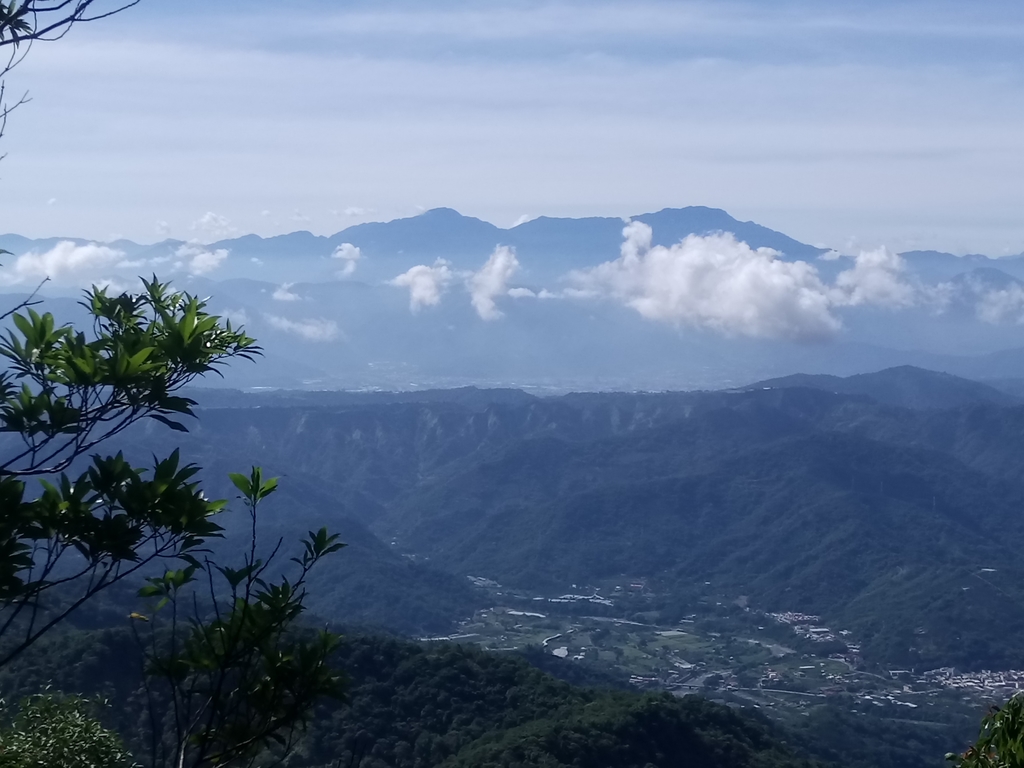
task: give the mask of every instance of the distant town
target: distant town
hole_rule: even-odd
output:
[[[463,622],[456,634],[420,638],[424,642],[468,642],[493,651],[521,651],[531,648],[568,662],[609,674],[638,688],[670,691],[680,696],[695,692],[764,708],[805,709],[816,701],[846,701],[850,707],[911,711],[960,705],[972,708],[1024,691],[1024,670],[966,672],[948,667],[921,672],[896,668],[877,668],[863,662],[860,645],[851,631],[827,626],[820,616],[794,611],[762,612],[746,604],[746,599],[708,602],[715,620],[698,612],[683,617],[673,627],[640,620],[613,615],[590,615],[585,606],[612,610],[625,603],[640,608],[649,594],[644,580],[580,589],[552,596],[533,595],[508,589],[484,577],[470,577],[471,583],[495,597],[498,602]],[[736,619],[722,619],[721,612],[732,605]]]

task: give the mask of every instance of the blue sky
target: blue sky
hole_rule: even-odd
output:
[[[813,243],[848,249],[880,245],[1000,254],[1024,252],[1024,3],[433,2],[302,2],[143,0],[142,5],[114,19],[77,29],[60,43],[38,46],[8,81],[13,90],[29,89],[34,100],[11,118],[0,169],[0,229],[32,235],[125,236],[144,241],[306,229],[325,234],[364,220],[410,215],[427,207],[449,206],[507,227],[525,215],[620,215],[692,204],[717,206]]]

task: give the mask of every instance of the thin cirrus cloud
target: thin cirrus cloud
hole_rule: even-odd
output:
[[[61,45],[35,52],[18,74],[21,85],[48,97],[19,117],[20,132],[0,186],[0,207],[29,234],[50,235],[56,228],[93,238],[115,230],[137,239],[158,219],[189,222],[197,187],[211,209],[194,231],[216,238],[229,227],[266,233],[280,226],[243,199],[275,211],[318,211],[338,194],[338,177],[365,196],[360,202],[388,214],[407,211],[414,200],[460,208],[492,221],[508,222],[540,205],[548,215],[619,214],[685,202],[715,205],[816,242],[840,245],[850,235],[896,247],[996,253],[1019,251],[1022,159],[1023,84],[1011,75],[1024,61],[1020,4],[993,3],[966,24],[961,4],[873,4],[869,12],[838,4],[786,3],[787,13],[750,2],[699,2],[553,2],[523,11],[514,4],[308,4],[290,17],[287,40],[269,32],[270,6],[257,2],[247,14],[225,13],[192,3],[187,12],[165,8],[124,16],[117,28],[95,24]],[[86,156],[61,139],[69,109],[96,130]],[[268,115],[259,97],[269,89],[282,94],[282,108]],[[58,194],[63,204],[47,211],[34,202]],[[122,142],[125,123],[147,141]],[[478,178],[503,178],[503,184],[475,185]],[[182,151],[160,152],[170,141]],[[83,171],[69,179],[68,163]],[[89,199],[88,207],[63,203]]]

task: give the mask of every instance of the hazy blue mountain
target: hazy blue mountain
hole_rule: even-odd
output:
[[[977,379],[996,379],[1020,377],[1024,369],[1024,348],[1016,347],[1015,348],[1000,350],[975,357],[964,357],[957,359],[951,359],[944,369],[949,372]]]
[[[523,266],[522,282],[534,288],[549,287],[569,270],[586,268],[602,262],[616,259],[619,255],[624,225],[623,219],[607,217],[594,217],[578,219],[539,217],[502,232],[502,242],[513,245]]]
[[[633,217],[650,225],[654,231],[655,244],[671,246],[690,234],[702,235],[720,231],[733,233],[737,238],[754,248],[765,247],[775,249],[791,259],[811,260],[829,250],[807,245],[783,234],[750,221],[741,222],[729,216],[724,210],[699,206],[692,206],[680,209],[667,208],[655,213],[644,214]]]
[[[330,258],[338,244],[353,243],[364,252],[357,271],[360,280],[385,281],[419,263],[430,263],[441,257],[465,269],[478,268],[498,244],[517,247],[526,281],[555,280],[570,270],[617,258],[625,221],[617,218],[597,217],[577,219],[541,217],[507,230],[447,208],[437,208],[409,218],[355,225],[330,236],[318,236],[305,231],[264,238],[252,234],[221,240],[205,246],[210,250],[225,249],[232,255],[219,274],[284,282],[331,279],[341,265]],[[751,222],[739,222],[720,209],[692,206],[633,217],[652,225],[656,244],[672,245],[688,235],[724,231],[731,232],[754,247],[772,247],[792,258],[813,258],[823,251]],[[0,247],[19,255],[32,249],[43,253],[69,237],[32,240],[15,235],[0,236]],[[148,246],[122,241],[112,245],[132,256],[152,257],[176,250],[184,243],[172,240]],[[87,244],[87,240],[73,240],[77,244]]]
[[[963,324],[985,318],[985,297],[1001,294],[1009,296],[1013,291],[1024,296],[1024,281],[1001,269],[989,266],[975,268],[955,275],[942,283],[940,288],[946,300],[941,319]],[[1015,324],[1016,319],[1011,311],[1002,317],[997,310],[993,317],[1002,320],[1006,324],[989,323],[994,335],[1001,335]],[[999,305],[991,305],[987,311],[992,312]],[[1009,338],[1017,335],[1012,333],[1006,333]]]
[[[16,256],[34,250],[42,252],[49,250],[61,242],[69,240],[79,245],[86,244],[91,241],[69,237],[56,237],[36,239],[31,239],[15,234],[0,235],[0,248],[8,251]]]
[[[463,256],[485,256],[500,242],[504,240],[504,230],[477,218],[465,216],[450,208],[436,208],[417,216],[385,222],[364,223],[350,227],[329,238],[332,243],[350,242],[363,248],[369,258],[394,256],[405,252],[444,257]]]
[[[994,258],[979,254],[970,254],[962,256],[931,250],[921,250],[904,252],[900,254],[911,268],[927,280],[946,280],[964,272],[979,268],[996,267],[1018,278],[1024,279],[1024,255]]]
[[[954,275],[949,282],[955,286],[968,286],[1003,290],[1014,285],[1021,285],[1022,281],[1018,278],[1001,269],[989,266],[975,268],[969,271]],[[1012,266],[1012,261],[999,262],[1002,267]]]
[[[1000,391],[1012,396],[1024,399],[1024,378],[992,378],[982,382]]]
[[[844,394],[864,395],[880,403],[909,408],[951,408],[980,403],[992,403],[1002,405],[1019,404],[1020,400],[988,385],[944,373],[930,371],[912,366],[900,366],[876,372],[842,377],[820,374],[816,375],[798,374],[763,381],[750,385],[751,389],[803,387]]]
[[[208,245],[210,249],[224,248],[239,256],[248,257],[300,260],[305,258],[327,256],[331,254],[330,238],[314,235],[307,231],[298,231],[291,233],[265,238],[252,234],[240,237],[218,241]]]

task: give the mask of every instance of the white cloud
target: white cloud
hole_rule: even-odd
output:
[[[55,205],[58,201],[57,197],[52,197],[47,200],[47,206],[51,206]]]
[[[1002,281],[994,283],[991,278],[979,273],[967,273],[951,281],[924,287],[920,290],[922,301],[934,308],[936,312],[942,312],[954,306],[962,308],[973,308],[976,317],[983,322],[995,325],[1008,323],[1017,324],[1024,324],[1024,284],[1015,280],[999,285]]]
[[[1024,288],[1019,284],[1011,284],[1006,289],[994,290],[983,293],[980,297],[976,306],[976,312],[979,319],[990,324],[998,324],[1009,322],[1020,324],[1024,323]]]
[[[874,250],[861,252],[856,258],[854,267],[839,274],[836,279],[836,287],[839,293],[835,298],[836,303],[854,306],[869,304],[895,308],[909,307],[916,303],[916,292],[914,286],[902,280],[905,269],[905,263],[899,255],[883,247]]]
[[[344,216],[351,217],[359,217],[367,215],[371,210],[357,206],[351,206],[345,208],[342,212]]]
[[[332,258],[342,260],[343,264],[343,268],[336,274],[340,277],[349,277],[354,273],[357,267],[357,262],[363,257],[360,248],[350,243],[341,243],[332,254]]]
[[[553,292],[547,289],[542,289],[538,291],[523,287],[516,287],[508,290],[507,295],[515,299],[526,298],[535,298],[540,300],[557,299],[564,298],[564,294]],[[582,292],[570,288],[567,292],[571,295],[578,295]]]
[[[218,249],[210,251],[196,244],[191,243],[180,246],[174,254],[181,260],[182,265],[192,275],[202,275],[214,271],[228,258],[229,253],[228,249]]]
[[[98,274],[101,270],[115,265],[124,258],[125,254],[121,251],[99,244],[77,245],[71,241],[62,241],[48,251],[41,253],[31,251],[20,256],[9,267],[5,267],[0,274],[0,281],[9,285],[17,284],[29,281],[38,281],[48,278],[55,281],[65,281],[80,284],[90,284],[97,279]]]
[[[290,319],[274,315],[266,314],[265,317],[272,327],[298,336],[309,341],[320,342],[325,342],[333,340],[339,336],[339,330],[337,324],[333,321],[320,318],[314,318],[294,321]]]
[[[191,225],[190,229],[218,239],[225,238],[236,232],[236,228],[232,226],[227,218],[210,210],[204,214]]]
[[[390,285],[409,288],[410,294],[410,310],[415,313],[425,306],[436,306],[440,301],[441,296],[447,288],[454,276],[449,263],[443,259],[438,259],[432,266],[422,265],[417,265],[411,268],[406,272],[389,281]]]
[[[652,229],[640,221],[626,225],[620,259],[586,270],[575,271],[568,276],[577,296],[605,296],[621,302],[650,319],[674,324],[713,329],[729,335],[806,340],[826,338],[838,331],[842,323],[832,314],[830,291],[809,263],[782,261],[776,251],[766,248],[753,249],[728,234],[689,236],[673,247],[651,246]]]
[[[284,283],[276,289],[272,295],[272,299],[279,301],[296,301],[301,299],[301,296],[291,291],[290,288],[295,283]]]
[[[233,326],[237,327],[249,323],[249,316],[244,308],[236,309],[227,308],[218,312],[219,316],[231,322]]]
[[[651,246],[652,228],[641,222],[631,222],[624,228],[620,259],[569,274],[570,287],[562,295],[577,298],[608,297],[630,306],[649,319],[680,325],[713,329],[729,335],[798,340],[825,339],[839,330],[842,324],[835,312],[840,308],[867,305],[898,309],[921,305],[940,311],[949,303],[948,291],[942,286],[927,287],[907,279],[904,259],[886,248],[864,251],[855,257],[854,266],[839,273],[833,286],[823,282],[815,266],[804,261],[784,261],[778,252],[768,248],[753,249],[727,232],[705,236],[690,235],[672,247]],[[542,290],[539,298],[557,298],[555,294]],[[831,252],[823,257],[828,262],[838,257]]]
[[[167,237],[170,233],[170,224],[166,221],[161,220],[156,222],[155,226],[155,230],[158,235],[162,237]]]
[[[537,217],[527,214],[523,214],[515,220],[512,226],[513,228],[528,222],[532,220]]]
[[[299,210],[295,209],[291,217],[292,221],[303,223],[307,223],[312,221],[311,217],[310,217]]]
[[[106,290],[108,294],[121,294],[129,291],[130,285],[113,278],[101,278],[99,279],[90,281],[91,285],[97,288],[102,288]]]
[[[520,266],[513,249],[507,246],[498,246],[481,269],[468,277],[466,283],[471,296],[471,301],[479,316],[486,321],[500,318],[502,314],[496,305],[495,298],[508,292],[507,283],[518,270]]]

